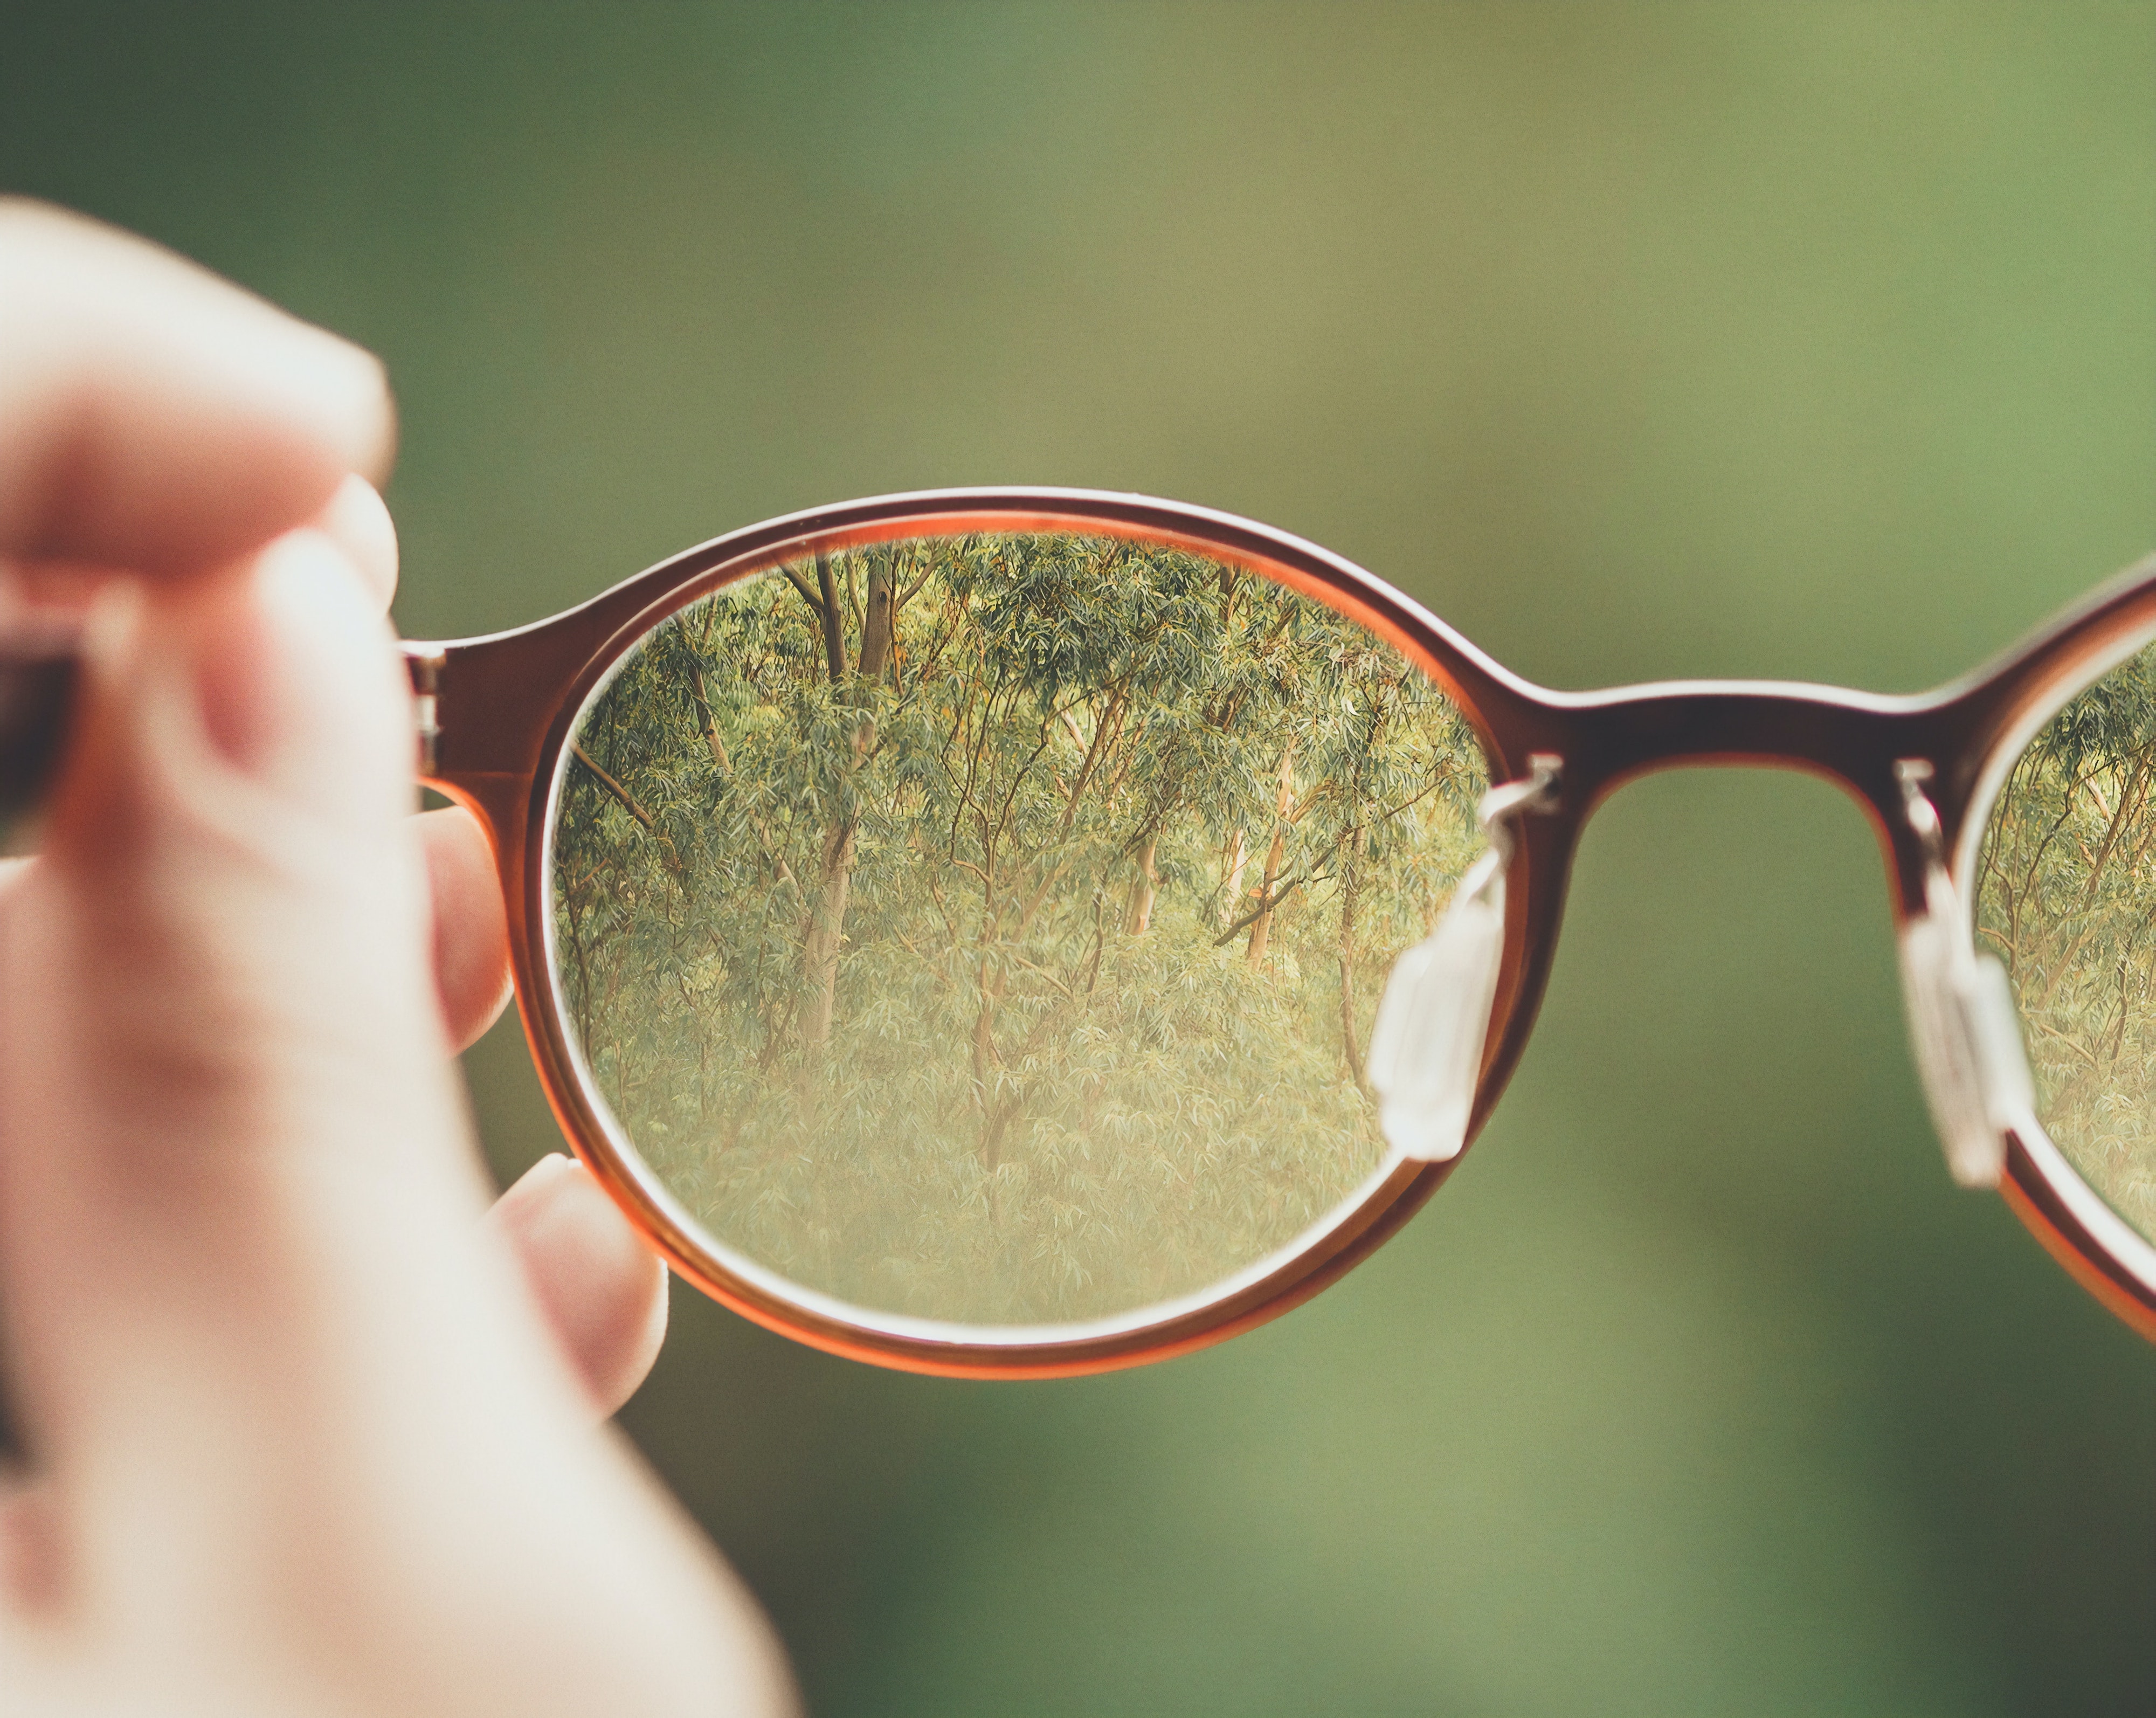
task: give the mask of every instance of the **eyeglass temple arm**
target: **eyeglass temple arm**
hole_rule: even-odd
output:
[[[0,849],[12,847],[16,830],[40,804],[50,785],[68,736],[78,675],[79,634],[72,624],[25,630],[0,645]]]

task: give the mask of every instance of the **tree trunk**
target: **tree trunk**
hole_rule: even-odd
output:
[[[805,966],[813,994],[802,1039],[806,1047],[820,1047],[828,1042],[834,1014],[836,973],[855,849],[855,831],[850,822],[838,826],[826,841],[818,892],[813,903],[804,941]]]
[[[1137,870],[1132,883],[1124,928],[1127,934],[1142,935],[1148,931],[1158,882],[1155,865],[1158,836],[1148,836],[1137,856]]]
[[[2120,833],[2137,815],[2148,783],[2148,766],[2146,759],[2137,759],[2120,795],[2117,811],[2110,819],[2093,862],[2083,896],[2084,907],[2094,902],[2100,890],[2102,872],[2119,840]]]
[[[893,638],[894,612],[891,569],[886,557],[871,560],[867,580],[867,604],[860,649],[857,672],[861,682],[874,682],[882,678],[890,659]]]
[[[802,1036],[804,1047],[814,1051],[828,1043],[835,1010],[835,983],[856,850],[857,825],[850,815],[832,830],[825,840],[818,887],[804,931],[804,970],[810,990],[810,1003]],[[878,672],[890,642],[890,585],[887,568],[870,574],[870,608],[862,629],[859,674],[864,679]],[[847,679],[844,630],[835,579],[828,555],[819,554],[816,563],[827,663],[834,687]],[[854,734],[847,774],[856,769],[875,741],[873,717],[864,715]]]
[[[1368,1097],[1363,1052],[1358,1045],[1354,980],[1355,923],[1360,890],[1360,862],[1367,832],[1359,826],[1348,844],[1342,881],[1338,961],[1340,978],[1340,1002],[1343,1051],[1348,1069],[1358,1089]]]
[[[1001,1225],[1001,1201],[998,1173],[1002,1160],[1002,1144],[1009,1124],[1023,1104],[1023,1093],[1014,1092],[991,1098],[991,1084],[1000,1058],[995,1047],[993,1033],[997,1010],[1007,986],[1008,971],[998,966],[993,982],[988,978],[988,960],[985,952],[976,978],[979,999],[973,1037],[972,1058],[974,1101],[982,1118],[982,1136],[976,1153],[986,1179],[985,1195],[988,1216],[992,1227]]]
[[[1255,966],[1263,964],[1269,944],[1273,908],[1269,907],[1259,913],[1252,923],[1246,954],[1246,964]],[[1285,829],[1283,826],[1276,829],[1264,871],[1260,898],[1269,897],[1277,877],[1283,853]]]
[[[1249,855],[1244,831],[1238,826],[1233,836],[1227,852],[1219,923],[1224,926],[1233,923],[1241,893]]]
[[[846,671],[843,616],[839,606],[835,581],[828,554],[820,553],[814,558],[820,600],[820,617],[829,682],[835,687],[844,680]]]
[[[1014,1104],[991,1101],[990,1085],[998,1058],[994,1047],[993,1027],[997,1007],[1004,990],[1007,975],[999,969],[993,982],[989,979],[985,954],[977,979],[978,1004],[972,1043],[972,1066],[975,1102],[983,1118],[983,1130],[978,1153],[982,1166],[989,1176],[988,1199],[991,1220],[999,1215],[993,1178],[1000,1161],[1000,1143]]]
[[[570,939],[579,982],[574,1000],[582,1047],[588,1057],[596,1056],[592,1007],[593,987],[583,932],[584,914],[578,909],[581,888],[573,883],[564,892],[564,903],[569,923]]]
[[[1263,873],[1260,899],[1269,899],[1277,881],[1284,854],[1287,815],[1293,805],[1292,768],[1296,743],[1291,738],[1284,748],[1278,767],[1275,828]],[[1262,964],[1269,942],[1274,909],[1269,906],[1253,921],[1246,955],[1246,963],[1254,966]]]
[[[692,664],[690,671],[692,692],[701,733],[712,761],[722,775],[731,776],[732,772],[730,757],[717,731],[701,666]]]

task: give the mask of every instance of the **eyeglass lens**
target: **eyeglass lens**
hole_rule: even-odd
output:
[[[2142,1235],[2156,1241],[2156,647],[2133,657],[2062,708],[2016,760],[1994,806],[1979,847],[1976,892],[1976,938],[2005,963],[2022,1018],[2041,1122],[2062,1152],[2094,1191]]]
[[[1439,687],[1389,643],[1325,604],[1262,576],[1166,543],[1053,532],[930,537],[841,549],[753,576],[686,606],[647,634],[585,708],[563,761],[551,840],[552,926],[560,1008],[598,1097],[644,1162],[714,1242],[794,1283],[860,1308],[976,1326],[1045,1325],[1117,1317],[1206,1290],[1264,1260],[1356,1197],[1388,1160],[1365,1067],[1374,1011],[1396,957],[1426,935],[1485,843],[1474,813],[1488,773],[1475,732]]]

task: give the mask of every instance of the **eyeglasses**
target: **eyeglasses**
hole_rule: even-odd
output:
[[[1445,1180],[1517,1064],[1549,972],[1571,858],[1589,813],[1624,780],[1678,764],[1782,764],[1835,781],[1869,811],[1884,850],[1917,1066],[1956,1180],[1999,1188],[2041,1242],[2112,1310],[2156,1338],[2156,561],[2146,562],[2005,659],[1938,692],[1906,698],[1776,683],[1692,682],[1553,694],[1513,676],[1404,595],[1323,549],[1243,519],[1161,501],[1069,491],[974,490],[860,501],[764,523],[687,551],[557,619],[485,639],[408,645],[426,783],[476,812],[490,833],[508,903],[520,1008],[541,1076],[566,1134],[644,1237],[690,1282],[753,1319],[819,1347],[896,1367],[957,1375],[1068,1375],[1155,1360],[1235,1335],[1314,1294],[1378,1246]]]
[[[449,645],[410,645],[425,780],[483,818],[501,866],[524,1027],[566,1135],[678,1273],[762,1325],[862,1361],[962,1376],[1055,1376],[1155,1361],[1270,1319],[1363,1259],[1445,1180],[1518,1062],[1549,971],[1573,851],[1591,810],[1628,778],[1682,763],[1766,763],[1820,774],[1867,807],[1887,858],[1914,1052],[1955,1180],[2000,1192],[2082,1283],[2147,1335],[2156,1334],[2156,563],[2145,563],[1993,666],[1923,697],[1727,681],[1560,695],[1528,686],[1399,593],[1311,543],[1194,506],[1061,489],[981,489],[867,500],[775,520],[693,548],[550,622]]]

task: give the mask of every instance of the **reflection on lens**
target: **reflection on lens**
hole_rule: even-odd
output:
[[[1386,1155],[1363,1067],[1373,1013],[1394,957],[1426,934],[1481,844],[1472,810],[1486,783],[1481,750],[1457,708],[1395,649],[1322,604],[1249,573],[1164,546],[1069,534],[921,538],[837,552],[726,587],[650,632],[584,712],[563,765],[552,843],[553,928],[563,1013],[599,1092],[641,1156],[714,1238],[795,1283],[865,1308],[982,1325],[1051,1323],[1120,1314],[1209,1287],[1282,1246],[1366,1181]]]
[[[1977,938],[2006,962],[2022,1016],[2045,1129],[2092,1188],[2143,1234],[2156,1240],[2156,649],[2143,652],[2071,702],[2039,735],[2011,769],[1983,837],[1977,886]]]

